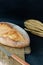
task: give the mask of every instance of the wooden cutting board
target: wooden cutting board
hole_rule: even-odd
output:
[[[1,46],[3,47],[13,54],[15,54],[22,59],[25,60],[24,54],[26,53],[30,53],[30,47],[23,48],[21,49],[9,47],[5,46],[1,44],[0,45]],[[16,61],[10,57],[9,57],[1,51],[0,52],[0,61],[2,64],[3,65],[22,65]]]

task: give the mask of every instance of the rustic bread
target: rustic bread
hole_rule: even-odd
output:
[[[0,23],[0,43],[1,43],[8,46],[16,47],[20,48],[18,47],[23,47],[28,46],[28,45],[27,41],[29,41],[25,39],[21,33],[11,26],[9,24],[5,23]]]

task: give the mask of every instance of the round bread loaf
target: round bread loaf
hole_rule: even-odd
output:
[[[0,22],[0,43],[8,46],[20,48],[24,47],[29,46],[30,40],[30,39],[26,31],[17,25],[7,22]]]

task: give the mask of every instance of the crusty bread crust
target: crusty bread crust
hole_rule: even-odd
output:
[[[0,36],[2,36],[7,37],[15,41],[23,41],[24,39],[22,35],[15,29],[13,28],[8,24],[4,23],[0,23],[0,34],[1,32]]]
[[[28,44],[27,41],[29,41],[25,39],[22,34],[10,25],[6,23],[0,23],[0,43],[1,43],[8,46],[20,48],[23,47],[28,46]]]

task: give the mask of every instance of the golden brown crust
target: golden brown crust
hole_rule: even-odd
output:
[[[23,35],[18,31],[10,25],[6,23],[0,23],[0,43],[1,43],[8,46],[20,48],[25,47],[29,45],[30,41],[30,40],[27,39],[23,37]],[[27,42],[29,41],[29,43]]]
[[[0,23],[0,35],[10,31],[11,29],[11,28],[8,24],[4,23]]]
[[[24,39],[22,35],[15,29],[14,29],[8,24],[4,23],[0,23],[0,36],[8,37],[9,38],[15,41],[24,41]],[[3,31],[3,32],[2,33],[2,31]]]

